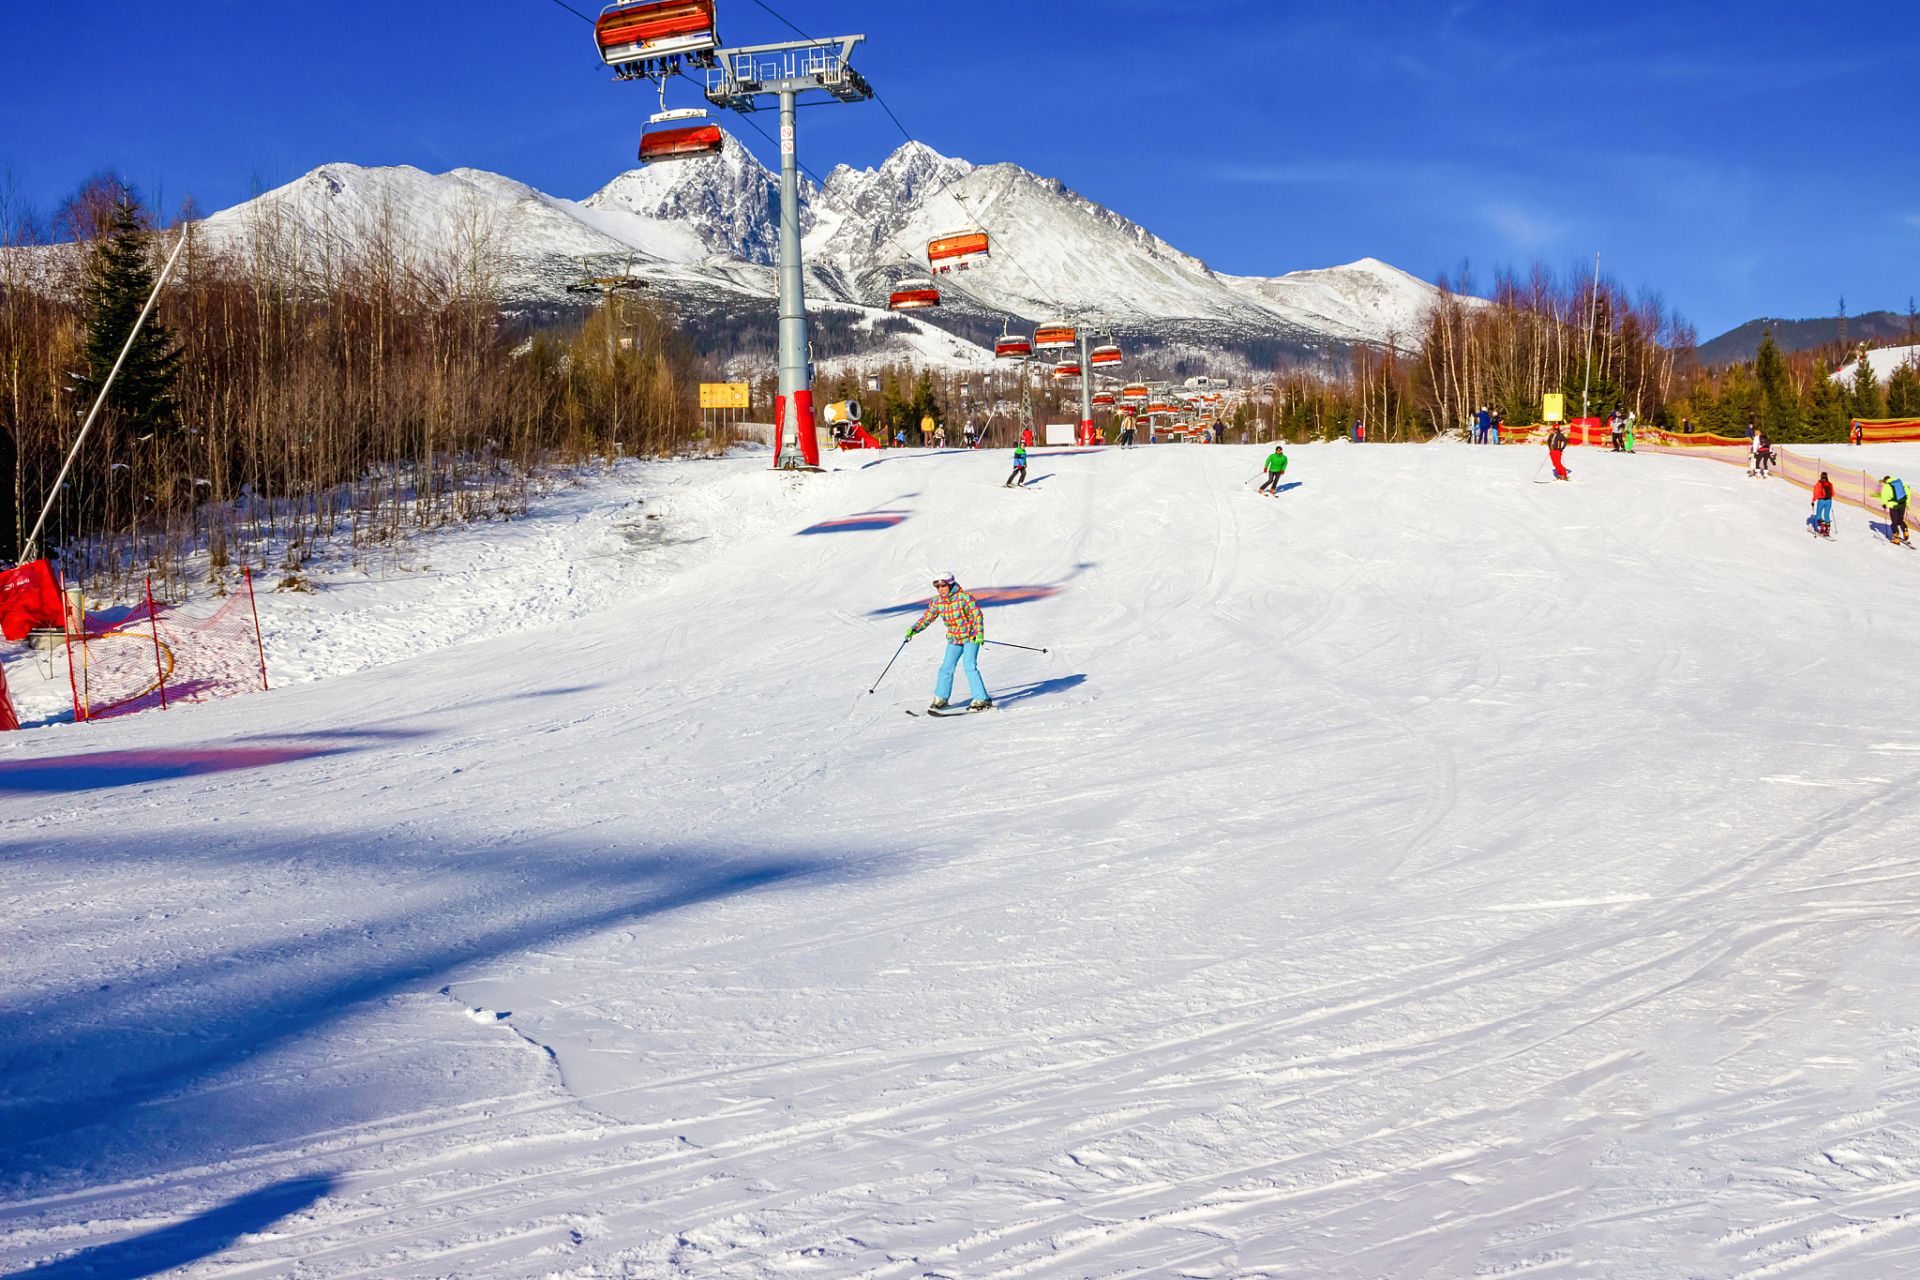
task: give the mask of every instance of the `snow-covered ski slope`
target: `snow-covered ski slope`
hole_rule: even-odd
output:
[[[1259,448],[1191,446],[1034,455],[1035,492],[1005,491],[1006,454],[868,454],[801,481],[730,460],[701,472],[714,532],[666,576],[599,612],[264,695],[0,741],[6,910],[3,1271],[60,1256],[129,1276],[158,1257],[192,1276],[332,1277],[1895,1276],[1920,1266],[1920,728],[1912,647],[1920,553],[1876,543],[1850,508],[1830,544],[1803,531],[1804,493],[1698,459],[1571,452],[1575,484],[1536,484],[1536,448],[1301,447],[1278,499],[1254,495]],[[901,714],[928,700],[938,639],[915,640],[875,696],[865,696],[938,570],[1009,601],[986,610],[989,638],[1049,646],[1050,656],[989,647],[983,667],[1003,710],[941,722]]]

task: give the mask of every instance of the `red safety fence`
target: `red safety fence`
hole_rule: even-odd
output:
[[[249,592],[232,596],[210,617],[196,617],[171,604],[137,605],[113,622],[102,616],[83,618],[83,633],[70,637],[66,647],[76,720],[97,719],[164,707],[177,702],[199,702],[267,689],[263,652],[249,583]]]

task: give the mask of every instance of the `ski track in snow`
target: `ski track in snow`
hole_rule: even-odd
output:
[[[1806,494],[1697,459],[1572,452],[1576,484],[1535,486],[1536,449],[1301,447],[1282,497],[1252,491],[1263,449],[1226,446],[1036,455],[1043,493],[1005,493],[1003,455],[903,453],[797,480],[754,459],[635,465],[544,499],[531,519],[430,539],[413,574],[262,601],[274,692],[0,740],[7,904],[0,1270],[68,1256],[106,1261],[252,1192],[328,1188],[181,1258],[183,1276],[739,1277],[1328,1276],[1888,1277],[1920,1264],[1920,969],[1911,632],[1920,565],[1845,509],[1833,544],[1805,536]],[[939,570],[975,587],[1055,583],[1057,593],[985,611],[988,637],[1051,647],[982,653],[1001,710],[944,725],[899,714],[927,700],[939,638],[915,641],[872,698],[868,688]],[[311,746],[304,759],[185,775],[87,772],[87,755]],[[910,513],[890,528],[795,538],[815,523],[878,509]],[[1876,446],[1874,465],[1920,461],[1920,447]]]

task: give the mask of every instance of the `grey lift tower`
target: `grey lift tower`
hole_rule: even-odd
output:
[[[778,399],[776,407],[776,438],[782,447],[791,423],[806,465],[817,467],[820,461],[813,406],[799,227],[796,119],[798,106],[830,101],[857,102],[872,98],[873,90],[849,62],[853,47],[865,39],[862,34],[835,38],[714,50],[714,65],[706,69],[706,97],[713,105],[750,113],[777,104],[779,115],[781,213],[778,276]]]
[[[720,153],[725,141],[717,124],[704,123],[705,109],[666,109],[665,82],[692,69],[705,72],[705,96],[711,104],[748,114],[776,104],[780,114],[781,198],[778,286],[778,399],[776,407],[776,449],[782,449],[790,428],[807,466],[819,466],[819,447],[815,430],[798,219],[797,107],[828,102],[859,102],[873,97],[873,90],[850,64],[852,48],[865,39],[860,35],[732,48],[719,48],[715,0],[614,0],[595,21],[595,39],[603,62],[616,69],[616,79],[652,81],[661,87],[661,108],[641,142],[639,156],[642,164],[690,159]]]

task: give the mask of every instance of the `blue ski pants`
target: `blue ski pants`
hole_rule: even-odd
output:
[[[1815,500],[1814,507],[1814,519],[1820,524],[1830,524],[1832,513],[1832,499],[1828,498]]]
[[[953,687],[956,663],[963,667],[974,701],[986,701],[989,697],[977,667],[977,655],[981,646],[977,641],[963,644],[948,643],[936,683],[935,697],[942,700],[949,699]]]

